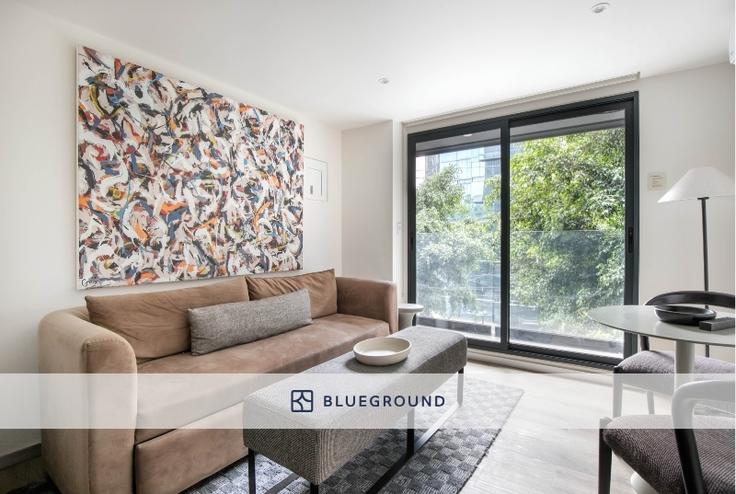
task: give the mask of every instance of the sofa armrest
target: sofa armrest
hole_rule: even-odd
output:
[[[342,277],[337,277],[337,304],[339,313],[361,316],[387,322],[391,333],[397,332],[398,328],[397,294],[396,285],[391,282]]]
[[[39,327],[39,372],[45,373],[137,373],[136,357],[130,344],[119,335],[107,329],[89,322],[86,311],[80,308],[52,312],[41,320]]]
[[[117,493],[129,494],[133,492],[134,473],[133,468],[134,430],[128,429],[43,429],[42,434],[42,455],[48,472],[63,494]],[[89,323],[85,309],[78,308],[54,312],[43,318],[39,325],[38,346],[39,369],[40,373],[117,374],[137,374],[137,368],[135,355],[131,346],[124,338],[102,327]],[[117,411],[134,423],[137,411],[137,400],[134,381],[129,392],[122,396],[115,396],[115,405],[120,407]],[[91,395],[88,407],[95,407],[95,397]],[[42,396],[42,407],[52,406]],[[53,413],[52,409],[43,413]]]

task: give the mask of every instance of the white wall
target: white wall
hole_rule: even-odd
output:
[[[94,291],[95,295],[178,288],[206,282],[168,283],[142,287],[97,289],[92,291],[78,291],[75,287],[76,226],[75,221],[75,116],[75,45],[83,44],[120,56],[181,79],[299,121],[305,125],[305,155],[328,162],[328,202],[306,201],[304,216],[304,267],[306,271],[334,267],[340,272],[342,268],[341,229],[341,132],[241,90],[211,79],[195,70],[173,65],[156,57],[152,52],[142,51],[91,32],[57,21],[15,2],[0,2],[0,64],[3,68],[0,80],[0,96],[3,100],[0,116],[0,165],[3,188],[0,198],[2,217],[2,238],[0,253],[3,264],[0,290],[0,372],[32,372],[36,371],[36,334],[38,321],[49,311],[83,304],[83,296]],[[4,434],[0,431],[0,455],[36,442],[39,435],[35,432]]]
[[[733,179],[734,175],[734,68],[730,63],[713,66],[642,80],[640,84],[640,148],[641,177],[640,184],[641,216],[640,299],[644,301],[654,295],[673,289],[703,289],[701,218],[700,203],[695,201],[660,204],[656,203],[663,193],[646,191],[647,172],[666,171],[668,188],[691,168],[700,165],[715,165]],[[711,289],[734,293],[734,198],[713,198],[708,203],[710,274]]]
[[[646,190],[646,177],[649,172],[664,171],[667,175],[667,189],[690,168],[699,165],[714,165],[734,177],[734,66],[724,63],[705,67],[542,99],[474,111],[470,114],[450,115],[404,125],[404,138],[400,140],[388,136],[387,125],[380,134],[367,128],[345,132],[342,136],[364,136],[366,145],[353,144],[361,153],[371,153],[365,160],[376,155],[377,148],[384,157],[389,140],[401,144],[401,156],[405,147],[405,135],[409,133],[632,91],[639,91],[640,155],[640,264],[639,290],[642,303],[658,293],[681,289],[697,289],[702,287],[702,262],[699,203],[695,202],[657,204],[664,191],[651,192]],[[734,200],[730,199],[712,199],[709,205],[710,289],[734,293]],[[392,189],[384,185],[390,172],[386,164],[380,168],[387,177],[368,176],[367,171],[346,173],[343,179],[346,204],[350,201],[353,193],[360,193],[364,180],[370,179],[372,184],[383,184],[371,188],[370,201],[353,208],[349,217],[355,228],[369,222],[373,231],[386,232],[406,222],[406,204],[400,216],[394,214],[391,224],[386,214],[375,215],[374,204],[388,204],[392,199]],[[348,230],[346,225],[343,254],[345,266],[358,264],[361,260],[348,245]],[[390,244],[377,243],[371,246],[371,255],[384,260],[389,254]],[[732,349],[714,348],[711,355],[734,361]],[[406,258],[403,254],[403,267],[399,272],[402,295],[406,293]],[[394,172],[394,181],[401,180],[398,189],[405,192],[405,161],[402,179]],[[669,342],[654,341],[654,348],[670,348]],[[406,252],[406,234],[402,233],[401,254]],[[383,247],[385,252],[373,252]]]
[[[683,289],[703,289],[701,212],[699,201],[657,204],[663,192],[646,191],[647,174],[656,171],[666,171],[668,187],[675,183],[691,167],[707,165],[716,166],[734,180],[734,67],[726,63],[642,80],[639,85],[640,95],[640,273],[639,290],[641,303],[662,292]],[[708,203],[708,216],[710,289],[734,293],[735,254],[734,239],[734,198],[713,198]],[[734,350],[713,346],[711,356],[734,361]],[[672,348],[672,343],[660,341],[652,343],[654,348]]]
[[[346,276],[350,276],[389,280],[394,279],[394,230],[392,226],[394,210],[394,122],[389,121],[347,131],[342,133],[342,161],[343,165],[342,184],[343,198],[342,203],[343,225],[343,271]]]

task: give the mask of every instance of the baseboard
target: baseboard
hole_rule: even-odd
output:
[[[0,456],[0,470],[8,468],[12,466],[41,456],[41,443],[37,443],[7,454]]]
[[[564,362],[538,359],[512,354],[495,352],[487,350],[475,348],[468,348],[468,359],[500,366],[514,368],[525,371],[541,373],[561,373],[573,371],[579,371],[583,373],[600,374],[609,374],[610,370],[607,370]]]

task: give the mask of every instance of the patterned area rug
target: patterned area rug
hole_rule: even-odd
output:
[[[466,382],[466,396],[470,397],[448,422],[414,456],[380,492],[393,494],[453,494],[459,492],[471,476],[489,449],[522,395],[519,389],[475,381],[472,385]],[[372,446],[350,461],[328,479],[321,487],[320,492],[340,494],[356,494],[365,492],[394,463],[405,453],[405,430],[394,429],[384,432]],[[248,492],[248,467],[245,458],[187,490],[187,494],[229,494]],[[256,465],[258,492],[263,492],[287,477],[291,472],[259,454]],[[309,485],[304,479],[299,479],[280,492],[291,494],[309,493]],[[495,428],[474,429],[462,427],[464,422],[477,423],[478,414],[491,418]],[[446,386],[454,387],[456,383],[453,378]],[[422,432],[416,431],[416,438],[420,437]]]
[[[523,393],[520,389],[497,385],[477,379],[467,379],[465,389],[466,400],[463,405],[393,478],[380,492],[390,494],[454,494],[459,492],[471,476],[489,449]],[[324,483],[320,491],[333,494],[357,494],[365,492],[405,452],[405,430],[396,429],[387,431],[379,437],[373,445],[346,464]],[[186,494],[214,494],[247,493],[248,467],[247,460],[243,459],[187,490]],[[259,455],[256,466],[257,470],[258,492],[264,492],[291,474],[288,470]],[[58,494],[58,490],[49,482],[40,482],[12,491],[8,494]],[[309,492],[308,482],[299,479],[280,492],[291,494],[304,494]],[[479,416],[484,417],[485,423],[491,424],[491,428],[476,429],[466,426],[476,424]],[[442,389],[453,397],[457,380],[451,379]],[[431,423],[436,417],[421,418],[417,413],[417,423]],[[417,429],[416,438],[422,437]]]

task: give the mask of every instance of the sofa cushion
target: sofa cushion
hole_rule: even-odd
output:
[[[243,442],[242,427],[242,406],[238,404],[194,423],[189,427],[176,430],[139,444],[135,448],[135,494],[173,494],[181,492],[200,481],[245,456],[247,452]]]
[[[119,334],[130,343],[138,359],[159,358],[185,351],[190,348],[190,337],[187,310],[191,308],[248,300],[247,284],[242,276],[232,279],[199,287],[155,292],[108,296],[85,296],[90,321]]]
[[[389,335],[389,328],[386,322],[351,315],[336,314],[315,320],[311,325],[264,339],[199,356],[183,353],[142,363],[138,367],[139,376],[147,373],[156,374],[175,373],[186,374],[209,373],[223,374],[234,373],[297,373],[350,351],[355,343],[372,337]],[[161,423],[156,419],[164,414],[175,413],[178,418],[187,416],[189,423],[235,404],[244,397],[237,390],[243,387],[242,381],[222,379],[220,383],[197,386],[187,379],[174,380],[171,384],[163,387],[145,379],[139,379],[138,400],[138,425]],[[165,433],[167,429],[156,428],[138,429],[135,434],[136,444]]]
[[[278,277],[259,277],[247,276],[247,282],[250,299],[256,300],[292,292],[305,288],[309,291],[311,306],[312,318],[319,318],[337,313],[337,288],[334,269],[294,276]]]
[[[294,292],[269,298],[189,309],[189,317],[191,336],[191,354],[202,355],[216,350],[254,341],[312,324],[309,294],[305,288]]]

